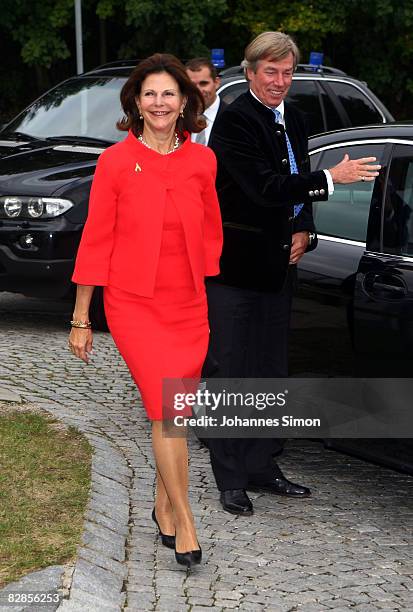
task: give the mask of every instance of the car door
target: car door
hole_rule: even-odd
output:
[[[373,182],[359,182],[349,185],[335,185],[334,193],[327,202],[314,203],[314,217],[319,240],[317,248],[303,257],[298,267],[299,291],[294,303],[291,330],[291,374],[311,374],[322,376],[354,376],[353,329],[354,288],[360,261],[365,253],[370,216],[382,196],[382,182],[377,180]],[[375,156],[383,166],[383,175],[387,164],[388,148],[385,142],[332,143],[311,153],[312,170],[330,168],[339,162],[347,152],[351,158]]]
[[[385,194],[376,212],[381,221],[380,246],[378,250],[367,250],[361,257],[356,278],[354,302],[354,334],[355,348],[359,354],[375,355],[375,359],[370,361],[369,375],[404,376],[412,376],[413,370],[413,143],[393,143],[391,161],[386,178]],[[377,240],[372,234],[372,241]]]

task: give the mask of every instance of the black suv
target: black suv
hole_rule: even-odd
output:
[[[343,71],[334,68],[322,66],[316,69],[312,65],[299,64],[294,75],[287,99],[290,103],[294,103],[307,114],[309,121],[310,133],[315,134],[338,129],[377,123],[386,123],[394,120],[391,114],[365,83],[347,76]],[[221,85],[219,89],[219,95],[225,102],[230,103],[248,88],[248,84],[244,76],[242,67],[238,66],[226,69],[220,73],[221,79]]]
[[[71,291],[71,275],[82,230],[87,214],[89,192],[98,156],[109,145],[124,138],[126,133],[117,131],[115,123],[122,114],[119,98],[120,90],[136,62],[125,61],[103,66],[80,76],[71,78],[51,89],[21,113],[0,131],[0,291],[10,291],[32,296],[63,297]],[[373,121],[385,122],[392,119],[391,115],[366,86],[336,70],[323,69],[315,73],[299,66],[291,88],[291,99],[311,115],[314,131],[321,131],[327,128]],[[223,98],[234,97],[248,86],[237,67],[233,75],[224,74],[220,91]]]

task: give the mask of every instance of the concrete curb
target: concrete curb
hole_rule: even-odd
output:
[[[70,580],[66,587],[66,594],[57,609],[67,612],[117,612],[121,610],[125,602],[124,582],[127,576],[127,568],[125,562],[126,545],[129,532],[130,500],[129,494],[133,474],[123,454],[111,441],[86,419],[72,413],[58,404],[50,401],[27,401],[44,410],[67,425],[75,427],[85,435],[94,450],[91,469],[91,487],[86,511],[82,540]],[[55,566],[27,575],[19,581],[0,590],[0,600],[11,590],[15,592],[31,591],[42,592],[58,589],[63,592],[63,574],[66,567]],[[25,394],[9,386],[0,388],[0,401],[20,402],[25,401]],[[9,603],[3,610],[34,611],[35,607],[11,607]],[[42,610],[57,610],[42,606]]]

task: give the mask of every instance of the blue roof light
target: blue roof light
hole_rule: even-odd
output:
[[[218,68],[222,68],[225,66],[224,49],[216,48],[215,49],[211,49],[211,60],[213,65]]]
[[[314,71],[315,71],[322,65],[324,56],[324,54],[325,53],[312,51],[311,53],[310,51],[310,57],[309,62],[310,66],[312,66]]]

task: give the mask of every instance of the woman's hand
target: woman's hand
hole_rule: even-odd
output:
[[[69,337],[68,345],[72,353],[76,356],[81,359],[87,364],[89,363],[90,353],[92,352],[93,338],[92,330],[90,329],[78,328],[72,327]]]

